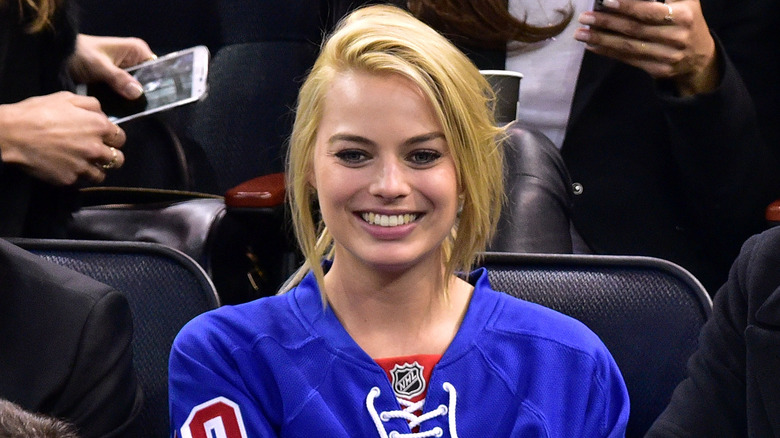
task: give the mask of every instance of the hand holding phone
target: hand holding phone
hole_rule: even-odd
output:
[[[643,70],[656,79],[668,80],[673,83],[679,96],[688,96],[711,92],[715,89],[721,80],[718,65],[718,50],[698,1],[680,1],[658,2],[650,0],[622,0],[615,2],[603,0],[604,12],[585,11],[580,15],[579,22],[585,26],[577,30],[574,35],[575,39],[586,44],[586,50],[615,59]],[[677,20],[678,16],[687,18]]]
[[[196,46],[191,48],[171,53],[153,60],[125,69],[143,86],[144,94],[136,100],[128,100],[118,94],[106,84],[100,83],[79,86],[76,93],[94,96],[100,101],[102,110],[116,124],[196,101],[206,95],[209,53],[205,46]]]

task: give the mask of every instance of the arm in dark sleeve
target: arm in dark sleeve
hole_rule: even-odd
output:
[[[62,393],[64,397],[57,402],[56,415],[67,419],[77,426],[82,437],[137,437],[133,426],[142,406],[142,395],[133,370],[131,341],[133,330],[130,309],[125,297],[115,290],[111,290],[96,302],[83,326],[76,358],[71,375]]]
[[[741,75],[721,42],[715,38],[720,61],[721,82],[713,92],[691,97],[676,97],[669,93],[661,93],[671,134],[671,151],[677,161],[687,206],[713,250],[735,255],[746,238],[765,229],[764,209],[775,197],[780,196],[780,174],[774,153],[761,133],[753,100]]]

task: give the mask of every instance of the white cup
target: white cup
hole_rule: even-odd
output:
[[[497,124],[502,125],[516,121],[519,101],[520,82],[523,77],[522,73],[506,70],[480,70],[480,72],[490,84],[496,96],[494,115]]]

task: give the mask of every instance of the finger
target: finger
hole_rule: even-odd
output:
[[[587,49],[598,54],[618,59],[625,62],[629,62],[633,60],[643,60],[654,59],[660,49],[658,45],[653,43],[629,38],[603,34],[590,33],[587,39],[588,44]]]
[[[608,47],[602,46],[587,46],[586,49],[594,53],[605,56],[614,58],[645,71],[653,77],[658,78],[667,78],[672,76],[675,72],[673,66],[664,58],[658,54],[658,50],[665,50],[665,47],[659,47],[650,43],[634,41],[636,42],[629,42],[630,46],[635,48],[630,51],[625,49],[621,50],[614,50]]]
[[[653,32],[646,36],[632,36],[611,32],[607,32],[591,28],[581,28],[574,32],[575,39],[588,44],[588,49],[594,52],[622,60],[633,59],[653,59],[659,62],[674,62],[676,49],[667,42],[659,37],[654,37]]]
[[[113,169],[117,169],[123,166],[125,162],[125,157],[123,153],[117,149],[113,147],[105,147],[101,158],[98,159],[94,164],[98,167],[105,171]]]
[[[604,0],[603,5],[606,11],[617,13],[633,18],[644,23],[660,25],[667,24],[673,24],[674,20],[673,10],[670,5],[656,1],[616,0]],[[671,19],[667,18],[670,13],[672,9]]]
[[[603,13],[588,11],[582,13],[578,19],[580,23],[589,27],[587,30],[597,34],[617,34],[640,40],[660,42],[675,45],[680,38],[684,38],[684,30],[667,26],[661,26],[650,24],[628,17],[615,14]]]
[[[123,153],[117,149],[112,147],[108,147],[109,151],[110,151],[111,155],[109,159],[103,163],[102,168],[108,170],[113,169],[117,169],[123,166],[125,161],[125,158]]]
[[[101,61],[102,67],[102,71],[99,79],[111,87],[115,92],[129,100],[133,100],[139,98],[143,93],[143,87],[132,75],[119,66],[113,64],[111,60],[107,58]]]
[[[125,156],[123,152],[118,150],[117,151],[116,163],[115,168],[121,168],[125,163]]]
[[[106,177],[106,173],[107,172],[102,169],[95,167],[86,177],[90,182],[100,184],[98,183],[102,183],[105,179]]]
[[[101,105],[98,99],[94,97],[90,96],[83,96],[68,92],[63,92],[68,94],[67,98],[70,103],[75,106],[82,109],[94,112],[102,112]]]
[[[127,48],[127,55],[121,60],[120,67],[126,68],[145,62],[157,59],[157,55],[154,53],[146,42],[139,38],[132,37],[123,39]]]
[[[92,56],[89,64],[83,67],[88,69],[80,80],[87,82],[104,82],[120,95],[131,100],[138,98],[142,95],[143,89],[140,83],[129,73],[124,70],[121,66],[127,64],[131,64],[124,61],[124,57],[117,56],[110,54],[116,49],[103,49],[99,56]],[[92,37],[95,38],[100,38],[104,43],[110,46],[112,41],[122,41],[122,38],[102,37]]]
[[[107,81],[112,88],[118,93],[129,100],[134,100],[139,98],[144,92],[143,86],[129,73],[118,67],[111,67],[112,75]]]
[[[663,4],[667,9],[666,13],[663,18],[663,23],[669,25],[674,24],[675,19],[673,6],[667,3],[660,3]]]
[[[118,126],[112,123],[111,122],[109,130],[103,134],[102,138],[105,145],[112,147],[119,148],[125,143],[126,139],[126,133]]]
[[[79,173],[81,179],[84,179],[90,182],[95,183],[100,183],[104,181],[106,177],[106,170],[102,168],[101,164],[97,163],[92,163],[89,165]]]

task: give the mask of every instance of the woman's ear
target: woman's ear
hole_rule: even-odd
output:
[[[316,192],[317,187],[316,183],[316,179],[314,173],[315,172],[309,172],[307,179],[308,184],[311,186],[312,190]]]

